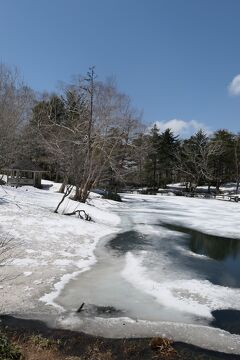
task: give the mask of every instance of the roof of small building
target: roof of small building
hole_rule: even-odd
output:
[[[18,170],[25,171],[40,172],[44,172],[44,170],[30,160],[23,159],[25,160],[19,160],[12,164],[8,167],[5,169],[10,170]]]

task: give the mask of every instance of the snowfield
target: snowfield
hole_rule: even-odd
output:
[[[5,279],[0,285],[0,300],[1,312],[31,318],[46,320],[49,325],[84,331],[91,334],[112,337],[141,336],[165,336],[211,349],[240,354],[240,336],[231,334],[226,331],[210,327],[208,321],[212,319],[211,311],[217,309],[239,309],[240,289],[215,284],[206,279],[197,268],[190,271],[186,264],[202,262],[203,269],[211,260],[207,256],[195,253],[182,245],[182,233],[166,228],[166,224],[174,225],[221,237],[240,239],[240,203],[236,203],[216,200],[159,195],[122,194],[124,202],[118,203],[103,199],[95,194],[91,194],[88,204],[81,204],[67,198],[60,208],[58,215],[53,212],[62,195],[56,192],[60,185],[47,181],[43,182],[49,189],[39,190],[31,187],[13,188],[5,186],[0,187],[0,225],[2,235],[13,241],[14,247],[11,253],[11,258],[1,270]],[[132,231],[140,235],[139,245],[141,250],[133,248],[119,255],[113,255],[100,239],[113,238],[119,233],[124,233]],[[83,301],[88,305],[105,306],[112,306],[123,311],[126,316],[104,318],[100,316],[79,316],[76,311]],[[65,216],[62,212],[70,212],[82,208],[93,218],[94,222],[88,222],[73,216]],[[156,251],[150,251],[148,241],[152,236],[161,247]],[[169,253],[169,245],[175,257],[173,262]],[[142,251],[141,246],[146,240],[146,249]],[[124,242],[117,245],[124,248]],[[127,237],[126,244],[130,241]]]
[[[190,198],[182,196],[144,195],[125,195],[125,200],[129,202],[130,204],[137,200],[143,203],[145,213],[148,212],[152,214],[152,222],[159,218],[159,213],[161,216],[161,221],[170,224],[178,225],[196,230],[208,234],[231,238],[240,238],[240,204],[227,201],[208,199]],[[143,232],[145,226],[144,219],[142,216],[143,207],[133,207],[132,210],[136,219],[139,216],[144,226],[140,228]],[[152,204],[156,203],[156,209],[152,209]],[[151,204],[151,207],[148,211],[147,204]],[[149,219],[146,220],[146,225],[149,225]],[[161,208],[159,208],[159,204],[161,204]]]
[[[50,185],[49,190],[41,190],[31,187],[14,188],[6,186],[0,187],[0,223],[1,233],[4,238],[11,239],[14,248],[11,252],[11,258],[2,269],[2,276],[6,277],[0,289],[0,304],[2,313],[14,313],[26,314],[43,312],[44,313],[52,312],[60,309],[48,305],[53,305],[55,298],[67,282],[79,273],[88,269],[95,263],[94,249],[99,239],[117,231],[120,220],[118,216],[109,211],[113,205],[111,201],[102,200],[93,193],[89,204],[81,204],[67,199],[59,210],[59,214],[55,214],[54,209],[63,195],[55,192],[60,185],[45,181],[45,185]],[[70,212],[78,209],[84,209],[92,218],[95,222],[88,222],[73,216],[64,216],[62,212]]]

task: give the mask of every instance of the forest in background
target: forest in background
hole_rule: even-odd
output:
[[[174,134],[171,129],[161,130],[155,125],[151,128],[143,123],[141,111],[133,107],[130,97],[119,91],[114,80],[99,81],[94,68],[90,68],[86,75],[76,77],[71,83],[63,85],[59,92],[39,94],[24,83],[18,72],[1,63],[0,68],[0,169],[4,169],[17,160],[30,159],[48,172],[47,178],[62,183],[59,192],[64,192],[69,184],[76,187],[75,200],[85,202],[91,189],[99,187],[115,192],[125,188],[129,189],[146,187],[153,188],[163,188],[170,183],[185,183],[187,190],[192,191],[200,185],[215,186],[218,192],[221,185],[227,182],[235,182],[238,193],[240,177],[240,135],[221,128],[209,135],[200,130],[190,137],[183,140]]]

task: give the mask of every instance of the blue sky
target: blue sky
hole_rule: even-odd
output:
[[[234,131],[240,131],[240,79],[235,78],[235,87],[229,93],[228,85],[240,72],[240,48],[239,44],[240,26],[239,16],[240,12],[240,0],[0,0],[0,58],[2,62],[19,67],[27,83],[36,90],[53,91],[57,86],[59,80],[69,82],[74,74],[85,73],[90,65],[96,65],[96,70],[100,79],[114,75],[121,90],[129,94],[137,107],[144,110],[144,120],[150,124],[157,120],[163,128],[169,120],[173,127],[186,130],[197,127],[199,123],[211,130],[219,128],[228,128]]]

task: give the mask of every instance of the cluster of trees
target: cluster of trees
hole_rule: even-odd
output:
[[[96,79],[94,68],[90,68],[86,76],[76,78],[74,82],[63,87],[59,93],[51,94],[37,94],[21,81],[18,73],[1,64],[0,69],[0,165],[2,169],[20,157],[32,160],[49,172],[51,179],[63,183],[59,191],[67,194],[73,186],[77,189],[74,195],[75,200],[85,202],[91,189],[99,186],[116,191],[124,187],[140,187],[147,186],[157,188],[173,182],[185,182],[190,189],[202,184],[215,185],[218,189],[223,182],[234,181],[239,185],[240,147],[240,136],[225,130],[220,130],[209,136],[200,130],[188,139],[181,139],[169,129],[162,132],[155,126],[150,130],[141,122],[141,113],[132,106],[130,98],[118,90],[113,80],[103,82]]]
[[[13,70],[2,64],[0,64],[0,169],[8,165],[17,156],[19,141],[24,127],[31,115],[31,110],[33,106],[34,93],[30,88],[25,85],[21,79],[17,70]]]
[[[134,139],[142,132],[141,115],[132,105],[129,97],[119,91],[113,80],[109,80],[105,82],[97,81],[94,68],[91,68],[85,77],[79,77],[71,84],[64,86],[58,94],[36,94],[14,77],[9,69],[4,67],[2,79],[3,90],[0,94],[0,104],[2,100],[4,112],[0,107],[0,124],[7,132],[0,138],[1,150],[0,148],[1,158],[0,168],[4,168],[19,157],[30,159],[37,163],[50,173],[52,179],[62,182],[61,192],[65,191],[66,186],[70,184],[76,188],[74,199],[85,203],[91,189],[100,184],[111,187],[116,186],[116,181],[124,183],[124,178],[130,171],[130,160],[137,150],[133,143]],[[23,107],[20,106],[19,101],[23,92]],[[4,73],[11,74],[6,77]]]
[[[188,139],[179,139],[179,137],[174,135],[172,131],[168,129],[161,133],[155,125],[148,136],[150,144],[150,151],[145,163],[145,168],[147,169],[148,177],[147,181],[149,185],[160,187],[169,183],[180,182],[185,183],[188,190],[193,191],[197,186],[204,185],[208,185],[209,189],[212,185],[219,191],[220,186],[227,182],[236,182],[236,191],[238,191],[240,178],[239,176],[240,164],[240,135],[224,130],[218,130],[209,136],[202,130],[198,131]]]

